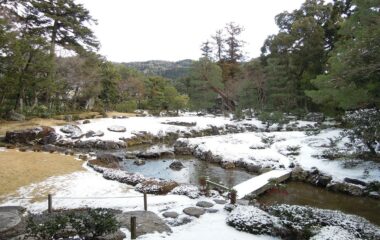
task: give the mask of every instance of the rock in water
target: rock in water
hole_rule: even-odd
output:
[[[140,166],[145,164],[146,162],[143,160],[139,159],[137,160],[136,160],[132,163],[134,163],[134,165]]]
[[[188,207],[183,210],[184,213],[190,216],[193,216],[198,218],[205,213],[205,210],[201,208],[195,207]]]
[[[111,126],[106,129],[113,132],[126,132],[126,128],[122,126],[113,125],[115,126]]]
[[[175,161],[173,162],[168,166],[172,169],[178,171],[185,167],[180,161]]]

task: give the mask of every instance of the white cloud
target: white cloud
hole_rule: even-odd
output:
[[[249,58],[259,56],[261,46],[268,35],[276,33],[277,28],[274,22],[275,15],[286,10],[291,11],[299,7],[304,0],[109,0],[105,1],[95,0],[77,0],[77,2],[82,3],[90,12],[93,17],[97,19],[99,24],[93,28],[102,45],[100,52],[112,61],[140,61],[156,59],[164,60],[197,59],[200,55],[200,45],[219,29],[229,22],[233,21],[245,27],[242,39],[247,42],[245,50]]]

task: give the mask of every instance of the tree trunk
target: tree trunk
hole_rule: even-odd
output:
[[[33,57],[33,55],[34,54],[30,53],[28,59],[28,60],[24,68],[23,68],[19,78],[19,90],[16,102],[15,110],[16,108],[22,112],[23,111],[25,94],[25,87],[24,76],[26,72],[27,72]]]

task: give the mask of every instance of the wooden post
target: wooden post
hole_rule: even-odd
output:
[[[52,213],[53,212],[52,199],[52,195],[50,194],[48,194],[48,213]]]
[[[229,194],[230,200],[230,204],[236,204],[237,194],[236,190],[231,190]]]
[[[144,210],[147,211],[147,195],[145,191],[144,194]]]
[[[130,228],[131,234],[131,239],[136,239],[137,235],[136,237],[136,218],[137,217],[133,216],[131,218]]]

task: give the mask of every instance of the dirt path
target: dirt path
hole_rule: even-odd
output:
[[[75,160],[73,156],[67,156],[59,154],[54,154],[38,152],[20,152],[16,150],[7,150],[5,151],[0,151],[0,196],[10,194],[17,190],[20,187],[41,181],[52,176],[57,176],[84,170],[82,166],[83,162],[81,161]]]

